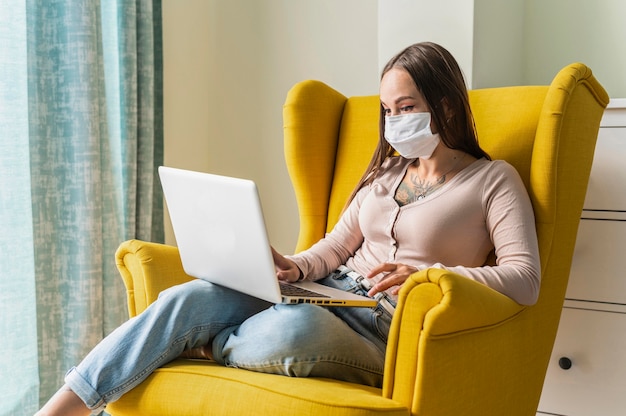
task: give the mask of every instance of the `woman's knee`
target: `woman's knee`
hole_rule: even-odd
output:
[[[159,293],[158,297],[159,299],[163,298],[172,297],[185,296],[188,294],[192,294],[197,291],[202,289],[202,282],[207,283],[199,279],[195,279],[190,281],[180,284],[172,286],[166,289]]]
[[[282,305],[278,304],[262,313],[267,315],[261,318],[272,327],[277,329],[284,337],[292,336],[301,339],[302,334],[319,333],[327,323],[330,320],[334,322],[337,318],[326,309],[318,306],[306,304],[292,305]]]
[[[161,308],[174,307],[178,308],[188,306],[193,306],[199,303],[205,304],[210,298],[212,293],[215,289],[211,283],[198,279],[194,279],[194,280],[168,288],[159,294],[157,302]]]
[[[266,348],[280,354],[297,351],[305,345],[317,344],[324,339],[329,342],[331,334],[348,329],[343,322],[325,308],[313,305],[300,304],[302,305],[276,305],[259,313],[243,322],[234,333],[230,335],[227,347],[243,348],[247,349],[253,344],[259,353],[267,353]]]

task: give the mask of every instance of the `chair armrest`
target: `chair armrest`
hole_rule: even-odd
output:
[[[150,304],[157,299],[160,292],[172,286],[192,280],[193,278],[184,272],[177,247],[137,240],[130,240],[122,243],[116,252],[116,265],[124,281],[127,291],[127,298],[130,318],[140,313]]]
[[[441,269],[430,269],[416,273],[410,277],[410,282],[405,289],[406,303],[411,297],[410,292],[418,288],[421,284],[430,283],[437,285],[440,289],[442,298],[440,302],[428,312],[428,318],[425,322],[424,329],[432,335],[444,335],[499,324],[513,317],[526,308],[510,298],[480,283],[460,275]]]
[[[482,284],[457,274],[441,269],[427,269],[411,275],[400,291],[398,303],[393,319],[388,340],[383,389],[383,396],[402,402],[410,408],[415,404],[415,396],[421,394],[425,387],[418,387],[420,380],[427,372],[440,365],[439,370],[447,376],[462,378],[464,374],[447,374],[444,368],[454,368],[456,361],[468,359],[471,353],[464,350],[493,348],[491,336],[477,337],[473,340],[477,346],[451,341],[466,334],[487,331],[505,325],[520,315],[526,308],[504,295]],[[444,365],[435,358],[428,346],[435,340],[445,340],[452,345]]]

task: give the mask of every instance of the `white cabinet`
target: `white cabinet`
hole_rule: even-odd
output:
[[[601,124],[589,185],[580,224],[565,303],[539,406],[538,415],[591,416],[626,416],[626,269],[624,265],[626,261],[626,99],[613,99],[605,111]]]

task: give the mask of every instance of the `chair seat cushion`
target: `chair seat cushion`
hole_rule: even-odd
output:
[[[382,397],[380,389],[331,379],[309,378],[294,378],[253,372],[241,369],[229,368],[204,360],[181,360],[176,360],[157,370],[143,383],[107,407],[107,412],[114,416],[133,415],[174,415],[178,416],[193,415],[300,415],[390,415],[409,415],[408,409],[399,403]]]

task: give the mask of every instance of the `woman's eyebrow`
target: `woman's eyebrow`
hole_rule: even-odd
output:
[[[409,99],[414,100],[416,99],[412,96],[400,96],[394,100],[394,104],[397,104],[404,100]],[[386,105],[385,104],[381,99],[380,102],[382,105]]]
[[[409,99],[416,99],[412,96],[403,96],[399,97],[394,101],[396,104],[404,100]]]

